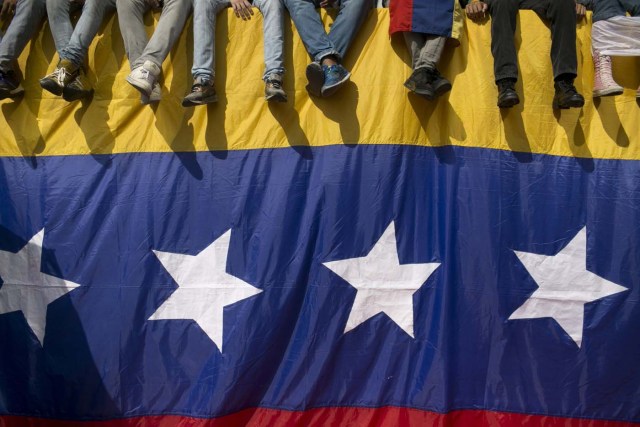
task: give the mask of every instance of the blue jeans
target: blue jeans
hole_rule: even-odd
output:
[[[56,48],[59,54],[66,48],[73,34],[74,29],[71,21],[70,14],[80,9],[82,6],[81,2],[74,0],[46,0],[46,6],[49,24]]]
[[[115,11],[116,7],[116,0],[86,0],[82,10],[82,14],[76,25],[68,44],[60,52],[60,58],[68,60],[78,66],[82,65],[87,55],[90,44],[96,35],[102,23],[107,12]]]
[[[45,15],[46,9],[44,0],[17,1],[15,14],[4,36],[0,37],[0,70],[7,70],[12,68],[12,62],[18,57],[25,47],[28,42],[38,29],[41,22]]]
[[[137,58],[133,58],[136,54],[133,52],[135,43],[132,41],[130,46],[127,46],[127,52],[130,58],[131,67],[135,68],[143,65],[145,61],[149,61],[160,67],[168,55],[170,51],[180,36],[186,21],[191,12],[191,0],[165,0],[163,9],[159,21],[151,38]],[[137,9],[147,8],[145,0],[126,0],[134,4]],[[119,9],[121,27],[129,17],[122,17],[123,12]],[[118,5],[120,8],[120,1]],[[146,34],[144,38],[146,41]]]
[[[194,77],[202,77],[213,80],[215,73],[215,30],[217,14],[230,5],[229,0],[193,0],[194,16],[194,56],[192,73]],[[280,74],[284,73],[284,55],[283,51],[284,41],[284,8],[281,0],[254,0],[252,4],[260,10],[263,16],[264,55],[265,63],[265,72],[262,78],[266,79],[271,74],[276,73]]]
[[[325,56],[333,55],[340,61],[345,55],[359,29],[365,20],[372,6],[372,0],[337,0],[339,11],[329,33],[325,32],[321,19],[316,9],[319,5],[319,0],[283,0],[286,6],[305,46],[307,51],[314,60],[320,62]]]

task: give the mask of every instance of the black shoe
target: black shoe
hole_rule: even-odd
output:
[[[438,70],[434,68],[435,69],[427,69],[428,78],[431,85],[436,96],[441,96],[448,92],[452,89],[452,85],[450,81],[443,77]]]
[[[555,82],[555,95],[553,101],[553,109],[582,108],[585,102],[584,97],[578,93],[571,80],[562,79]]]
[[[435,92],[433,87],[430,82],[429,71],[425,68],[419,68],[414,70],[408,79],[405,81],[404,86],[411,91],[424,97],[429,100],[433,100],[435,96]]]
[[[306,71],[306,75],[308,82],[306,89],[310,94],[316,97],[322,97],[322,88],[324,84],[325,75],[322,67],[320,63],[314,61],[307,66]]]
[[[24,93],[24,89],[20,83],[20,79],[17,74],[12,70],[0,70],[0,100],[8,98],[15,98],[22,95]]]
[[[520,103],[519,97],[515,89],[515,79],[502,79],[497,82],[499,92],[497,106],[500,108],[510,108]]]

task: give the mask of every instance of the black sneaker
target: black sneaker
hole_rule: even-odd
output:
[[[306,89],[310,94],[317,97],[321,97],[322,95],[321,91],[324,84],[325,75],[323,69],[323,68],[319,62],[312,62],[307,66],[306,71],[306,75],[308,82]]]
[[[577,92],[572,80],[561,79],[555,82],[555,95],[553,101],[553,109],[582,108],[585,102],[584,97]]]
[[[441,96],[450,91],[452,88],[451,82],[442,76],[438,70],[434,68],[435,69],[427,69],[428,78],[435,94],[435,96]]]
[[[197,77],[193,83],[190,93],[186,95],[182,102],[182,107],[189,107],[217,102],[218,98],[212,81],[203,77]]]
[[[518,94],[515,90],[516,79],[502,79],[496,82],[499,90],[497,106],[500,108],[510,108],[516,105],[520,102]]]
[[[87,81],[83,70],[80,68],[77,76],[70,82],[63,87],[63,91],[62,95],[64,100],[68,102],[89,98],[93,95],[93,90]]]
[[[430,77],[429,73],[426,68],[419,68],[414,70],[408,79],[404,82],[404,86],[411,91],[424,97],[429,100],[433,100],[435,96],[435,92],[433,87],[430,81]]]
[[[24,89],[21,84],[19,76],[12,70],[0,70],[0,99],[15,98],[22,95],[24,93]]]

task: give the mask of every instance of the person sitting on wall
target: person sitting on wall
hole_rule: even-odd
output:
[[[186,107],[217,102],[217,97],[214,85],[215,65],[215,31],[217,14],[223,9],[232,6],[236,17],[246,20],[250,20],[253,14],[252,3],[247,0],[193,0],[194,16],[193,30],[194,34],[193,84],[190,92],[183,100],[182,105]],[[284,68],[283,50],[284,42],[284,8],[281,0],[253,0],[253,5],[259,9],[263,16],[264,54],[266,68],[263,77],[265,84],[265,97],[266,101],[286,102],[287,98],[286,93],[282,87]]]
[[[401,31],[412,58],[412,73],[404,84],[407,89],[430,100],[442,95],[451,90],[451,83],[436,69],[446,43],[450,37],[457,42],[462,25],[462,13],[458,0],[435,2],[431,0],[415,0],[411,2],[404,0],[391,0],[390,7],[390,35]]]
[[[21,75],[16,65],[16,61],[28,42],[38,29],[41,22],[46,13],[45,0],[5,0],[0,2],[0,30],[8,24],[6,31],[0,38],[0,99],[15,98],[23,94],[24,90],[21,84]]]
[[[477,21],[485,18],[487,12],[492,18],[492,37],[491,48],[494,59],[494,73],[499,92],[497,105],[501,108],[511,108],[520,102],[515,86],[518,77],[517,60],[514,38],[518,9],[532,9],[541,17],[550,22],[552,39],[551,54],[555,84],[555,95],[553,101],[553,109],[581,108],[584,104],[584,98],[577,91],[573,83],[577,73],[576,34],[577,15],[585,13],[584,6],[575,3],[575,0],[485,0],[466,3],[466,14],[470,19]]]
[[[121,27],[123,26],[123,19],[129,19],[140,33],[136,40],[132,40],[127,50],[132,70],[126,80],[140,92],[142,104],[157,102],[161,99],[161,89],[158,81],[161,73],[161,67],[172,48],[179,38],[186,21],[191,12],[191,0],[117,0]],[[154,8],[162,8],[160,19],[150,40],[147,39],[146,32],[142,38],[144,29],[142,18],[143,13]],[[130,1],[138,14],[131,17],[121,17],[125,13],[120,7],[121,1]],[[138,40],[146,42],[142,44]]]
[[[613,79],[611,56],[640,56],[640,0],[578,0],[593,12],[592,41],[592,53],[595,70],[593,97],[610,96],[622,94],[624,89]],[[636,92],[636,97],[640,98],[640,86]]]
[[[313,60],[306,68],[306,75],[308,80],[307,91],[312,95],[318,97],[327,97],[332,95],[349,80],[350,74],[341,63],[355,36],[365,20],[373,4],[372,0],[283,0],[298,31],[307,51]],[[339,8],[339,13],[328,34],[325,31],[324,26],[316,9],[317,7],[328,8]]]
[[[115,9],[115,0],[87,0],[82,3],[78,1],[62,0],[47,0],[47,6],[50,24],[60,59],[55,70],[40,80],[40,84],[42,88],[58,96],[62,96],[67,102],[86,98],[92,94],[92,90],[84,77],[83,65],[86,59],[90,45],[97,33],[107,12]],[[82,6],[82,13],[74,29],[71,25],[69,15],[73,8]]]

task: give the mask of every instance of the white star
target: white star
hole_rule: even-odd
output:
[[[627,290],[626,288],[604,279],[586,269],[586,249],[587,239],[586,228],[583,228],[569,244],[556,255],[550,256],[514,251],[526,268],[539,287],[509,318],[510,320],[519,319],[530,319],[551,317],[560,325],[580,348],[583,339],[584,304]]]
[[[226,272],[227,258],[230,240],[231,229],[195,256],[156,251],[154,253],[178,285],[178,289],[159,307],[149,320],[193,319],[222,352],[223,336],[223,313],[224,307],[255,295],[263,291],[231,275]]]
[[[357,294],[344,331],[346,333],[379,313],[384,313],[409,335],[414,338],[413,295],[426,281],[441,263],[408,264],[400,265],[397,249],[395,230],[393,221],[367,256],[323,263],[327,267],[357,289]]]
[[[81,285],[40,272],[44,229],[42,229],[19,251],[15,253],[0,251],[0,276],[4,282],[0,290],[0,315],[21,310],[30,328],[42,346],[45,335],[47,305],[65,295]]]

